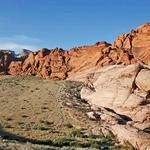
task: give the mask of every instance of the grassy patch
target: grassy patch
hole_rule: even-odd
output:
[[[81,134],[81,129],[75,129],[71,131],[69,135],[70,135],[70,137],[74,138],[78,137],[82,138],[83,136],[82,132]]]
[[[75,140],[64,138],[60,138],[53,140],[53,145],[56,146],[60,147],[65,146],[71,146],[77,143],[74,141]]]
[[[4,122],[3,124],[3,128],[11,128],[11,126],[8,122]]]

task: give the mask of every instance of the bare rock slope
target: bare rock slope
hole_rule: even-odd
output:
[[[134,30],[127,34],[123,34],[118,37],[115,41],[113,45],[109,44],[106,42],[97,42],[96,44],[89,46],[84,46],[73,48],[67,51],[60,48],[50,50],[46,48],[44,48],[36,52],[29,53],[30,51],[24,55],[19,55],[18,59],[9,56],[9,52],[0,51],[0,61],[1,67],[0,72],[9,74],[13,75],[20,74],[31,75],[45,77],[53,79],[64,79],[72,77],[77,73],[82,71],[88,69],[95,67],[100,67],[108,65],[120,64],[124,64],[126,65],[135,63],[139,63],[150,64],[150,23],[147,23]],[[5,60],[5,66],[3,64]]]
[[[120,65],[115,65],[104,67],[99,70],[99,76],[93,84],[92,88],[84,87],[81,91],[81,97],[87,100],[88,102],[94,110],[99,108],[100,117],[107,125],[110,130],[123,142],[127,141],[139,149],[146,150],[150,149],[150,136],[149,132],[150,124],[150,89],[149,85],[150,81],[150,71],[149,67],[145,67],[138,65],[131,65],[126,66]],[[103,113],[101,110],[106,109],[107,111]]]

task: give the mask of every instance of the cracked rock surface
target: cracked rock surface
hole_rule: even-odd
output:
[[[150,94],[149,96],[150,89],[149,85],[150,81],[150,71],[148,66],[134,65],[122,66],[124,65],[114,65],[111,66],[100,68],[98,72],[99,76],[96,75],[97,78],[92,87],[83,87],[81,91],[81,97],[87,101],[93,108],[99,108],[98,113],[101,113],[100,117],[106,125],[118,138],[122,142],[128,141],[131,144],[138,149],[146,150],[150,149],[150,134],[149,130],[150,126]],[[105,109],[105,111],[101,110]]]

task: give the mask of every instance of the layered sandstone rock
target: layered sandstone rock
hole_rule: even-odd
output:
[[[12,75],[21,75],[22,69],[22,61],[12,61],[9,66],[8,69],[8,73]]]
[[[136,85],[142,90],[146,91],[146,92],[150,91],[150,70],[146,69],[142,69],[139,73],[137,77],[136,78]]]
[[[60,48],[49,50],[44,48],[36,52],[32,52],[25,50],[16,58],[12,58],[5,54],[5,59],[3,54],[1,54],[1,68],[0,72],[8,73],[13,75],[17,74],[32,75],[49,78],[56,79],[64,79],[68,78],[69,79],[76,78],[77,74],[83,71],[92,69],[98,67],[108,66],[109,65],[122,64],[126,65],[135,63],[139,63],[150,64],[150,22],[143,25],[132,31],[128,34],[122,34],[115,40],[114,45],[112,45],[106,42],[98,42],[94,45],[89,46],[85,46],[69,49],[71,50],[65,51]],[[2,64],[5,62],[5,65]]]
[[[143,25],[134,30],[133,30],[128,34],[124,34],[120,35],[116,40],[115,39],[114,46],[118,48],[122,48],[127,50],[133,55],[136,60],[142,62],[146,64],[150,64],[150,23],[147,23]]]
[[[46,77],[54,79],[65,79],[80,71],[91,68],[97,66],[103,65],[105,63],[109,64],[110,60],[106,61],[108,60],[103,61],[103,57],[101,64],[99,64],[99,60],[102,56],[103,54],[101,50],[108,47],[111,44],[109,44],[105,42],[100,42],[95,45],[91,46],[85,46],[77,48],[74,48],[68,51],[64,51],[64,50],[60,48],[52,49],[54,50],[49,50],[45,48],[40,50],[36,52],[31,52],[25,60],[23,59],[19,59],[14,61],[10,63],[10,65],[8,69],[9,74],[16,75],[20,74],[29,75],[34,75],[42,77]]]
[[[69,77],[77,73],[77,72],[92,68],[96,66],[100,66],[102,64],[103,66],[104,62],[100,64],[100,59],[103,60],[103,54],[102,50],[109,47],[109,44],[107,43],[103,44],[105,43],[101,43],[91,46],[85,46],[77,48],[74,48],[69,51],[68,52],[69,60],[69,64],[71,67],[71,69],[69,73],[68,72]],[[108,62],[106,59],[105,63],[109,63],[109,59]]]
[[[61,49],[56,48],[50,52],[49,49],[46,53],[45,50],[47,49],[43,49],[37,52],[34,52],[30,53],[26,59],[22,58],[23,59],[14,59],[6,60],[7,61],[8,60],[8,64],[12,65],[7,65],[6,68],[10,74],[15,75],[15,69],[17,74],[21,73],[19,74],[32,75],[37,75],[37,76],[53,78],[64,79],[72,77],[78,73],[87,69],[90,69],[95,67],[99,67],[116,64],[130,64],[130,57],[124,50],[112,49],[109,47],[105,45],[105,47],[97,45],[92,45],[94,46],[86,46],[78,48],[71,49],[70,51],[65,51]],[[12,64],[11,62],[13,60]]]
[[[101,119],[106,122],[112,132],[117,135],[120,141],[127,141],[134,145],[137,149],[150,149],[150,134],[144,131],[150,127],[150,100],[149,93],[150,89],[149,85],[150,79],[150,72],[149,67],[137,65],[134,65],[129,65],[125,66],[121,65],[114,65],[101,68],[98,69],[99,75],[94,83],[92,87],[84,87],[81,91],[81,97],[86,100],[90,103],[92,107],[96,106],[102,110],[102,108],[106,108],[111,114],[101,112]],[[122,121],[116,116],[117,113],[122,119]]]
[[[29,55],[22,64],[22,69],[21,74],[30,75],[34,75],[42,77],[47,77],[55,79],[65,79],[67,76],[67,71],[69,70],[69,66],[67,64],[67,57],[65,57],[65,53],[66,53],[64,50],[57,48],[51,51],[51,50],[45,48],[43,49],[42,49],[37,52],[33,52],[29,54]],[[11,71],[11,66],[10,69]]]

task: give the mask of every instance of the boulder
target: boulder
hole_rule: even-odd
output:
[[[139,70],[139,66],[137,65],[131,65],[127,66],[119,65],[114,65],[112,66],[104,67],[100,69],[100,75],[96,81],[94,83],[95,93],[85,97],[87,99],[88,97],[89,102],[92,104],[97,104],[95,105],[106,107],[113,108],[118,106],[119,107],[123,105],[130,95],[132,91],[132,86],[136,76]],[[83,93],[84,88],[81,92]]]
[[[137,76],[135,81],[137,86],[139,87],[137,88],[141,88],[139,89],[143,90],[147,92],[150,91],[150,70],[146,69],[142,69]]]
[[[124,142],[129,143],[135,147],[136,148],[140,150],[149,150],[150,148],[150,143],[149,138],[150,140],[150,134],[147,133],[143,131],[139,130],[138,129],[133,127],[129,125],[123,125],[115,124],[117,125],[112,125],[111,128],[112,130],[111,131],[115,134],[113,135],[117,135],[117,136],[123,144]]]

